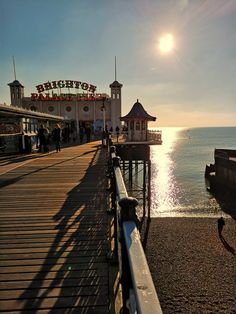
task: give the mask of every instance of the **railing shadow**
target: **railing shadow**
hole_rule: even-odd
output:
[[[53,219],[57,224],[55,228],[57,233],[40,270],[35,276],[28,287],[20,296],[18,301],[24,302],[22,313],[28,313],[28,309],[36,313],[38,309],[45,307],[45,298],[48,298],[48,305],[54,303],[51,310],[47,313],[58,313],[60,308],[60,313],[71,313],[78,306],[83,306],[85,307],[81,313],[86,313],[86,306],[91,306],[96,303],[108,308],[106,270],[102,264],[105,260],[107,228],[105,209],[105,171],[101,171],[105,164],[99,150],[97,150],[87,169],[86,173],[79,183],[68,194],[67,198],[61,208],[55,215]],[[48,275],[52,270],[55,276],[49,283],[48,279]],[[101,289],[101,285],[104,285],[103,289]]]
[[[144,252],[146,252],[146,248],[148,239],[149,231],[151,223],[151,218],[145,217],[143,217],[141,221],[140,232],[142,240],[142,244],[143,246]]]

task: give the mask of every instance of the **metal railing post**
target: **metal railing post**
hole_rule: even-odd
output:
[[[114,216],[114,223],[115,235],[111,238],[115,241],[112,253],[114,258],[116,254],[119,265],[120,282],[123,300],[122,305],[122,313],[137,314],[162,314],[162,312],[156,291],[147,262],[141,241],[139,230],[140,222],[137,215],[136,208],[138,204],[137,199],[128,196],[127,190],[124,181],[120,167],[120,157],[117,157],[115,153],[115,147],[110,149],[110,165],[112,168],[110,180],[113,194],[111,194],[111,201],[114,208],[111,212]]]
[[[120,207],[120,218],[119,222],[120,228],[120,240],[119,238],[121,249],[121,254],[122,258],[121,263],[121,277],[122,291],[123,307],[122,314],[130,313],[130,292],[132,288],[132,281],[129,263],[124,234],[122,223],[126,221],[133,221],[137,224],[139,221],[136,212],[136,207],[138,203],[137,199],[130,197],[123,197],[118,203]]]
[[[107,213],[113,215],[113,228],[114,228],[112,233],[113,245],[111,248],[110,252],[108,253],[107,258],[109,259],[110,263],[117,263],[118,259],[118,244],[117,233],[118,235],[117,226],[117,206],[116,197],[117,193],[116,188],[116,181],[114,171],[114,166],[117,162],[119,163],[120,162],[115,160],[118,158],[115,154],[116,150],[116,146],[110,146],[109,149],[109,160],[108,164],[107,177],[108,177],[110,182],[109,186],[110,196],[110,208],[107,209]]]

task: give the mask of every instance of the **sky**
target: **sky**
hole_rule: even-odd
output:
[[[117,66],[117,80],[123,84],[122,93],[122,115],[127,114],[138,99],[148,113],[158,118],[151,126],[167,127],[172,126],[200,127],[209,126],[236,126],[236,0],[40,0],[0,0],[0,102],[10,104],[8,83],[14,81],[13,56],[15,60],[16,77],[25,87],[25,97],[36,91],[36,85],[49,81],[70,79],[89,83],[97,86],[97,92],[110,94],[109,84],[115,80],[115,55]],[[171,34],[174,42],[171,51],[164,53],[159,49],[160,39],[166,34]]]

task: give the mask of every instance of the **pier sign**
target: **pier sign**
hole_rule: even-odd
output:
[[[53,81],[49,82],[49,81],[45,83],[37,85],[36,88],[39,94],[40,93],[53,89],[70,88],[72,88],[81,89],[91,93],[95,93],[96,89],[96,86],[85,82],[70,80],[59,80],[57,81]]]
[[[49,93],[41,94],[43,93],[36,94],[38,93],[31,93],[31,100],[34,101],[71,101],[75,100],[80,101],[87,101],[104,100],[108,99],[108,96],[104,94],[98,94],[100,93],[92,94],[85,93],[71,94],[72,93],[64,94],[59,94],[53,93],[51,96]]]
[[[31,100],[34,101],[71,101],[75,99],[78,101],[85,100],[101,100],[105,99],[104,95],[95,93],[97,86],[84,82],[80,81],[70,80],[59,80],[55,81],[50,81],[40,84],[36,86],[37,93],[31,93]],[[83,93],[77,93],[75,94],[70,92],[70,88],[77,89],[81,89]],[[67,88],[69,91],[69,93],[61,93],[62,88]],[[57,89],[60,93],[56,93],[52,91],[52,95],[49,94],[49,90],[54,90],[52,89]]]

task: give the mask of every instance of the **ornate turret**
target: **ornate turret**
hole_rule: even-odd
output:
[[[14,80],[13,82],[8,84],[10,87],[11,105],[19,107],[22,107],[22,99],[24,96],[24,87],[18,80]]]

